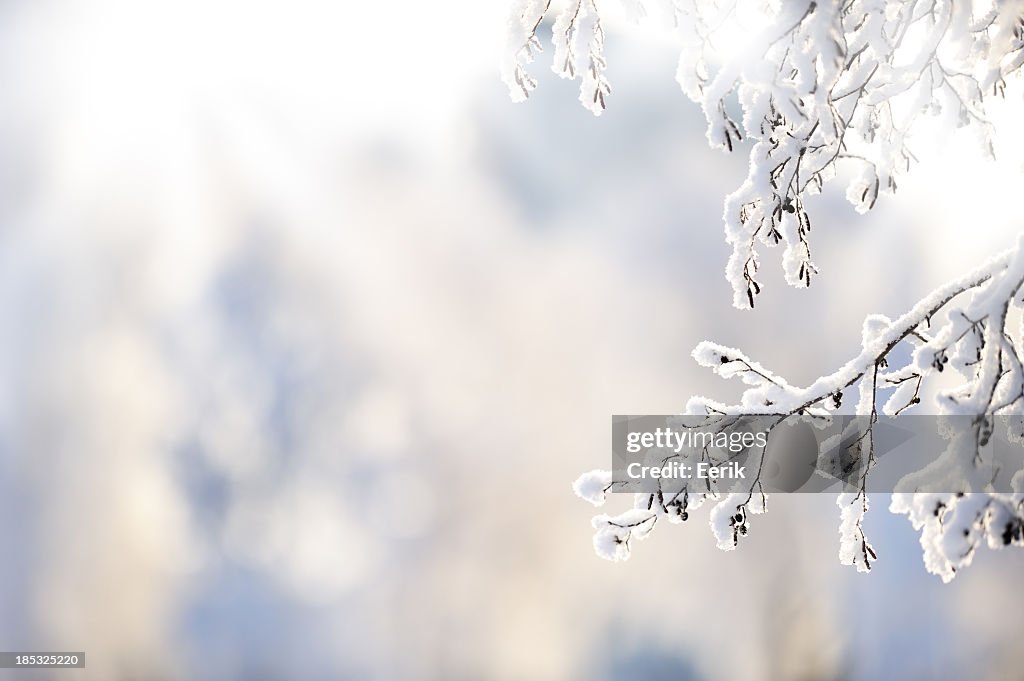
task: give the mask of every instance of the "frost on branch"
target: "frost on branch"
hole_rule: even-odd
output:
[[[761,494],[757,496],[730,493],[712,508],[710,515],[710,525],[718,547],[727,551],[735,549],[741,536],[746,536],[749,530],[748,513],[755,514],[763,513],[765,509],[764,501],[766,495]]]
[[[538,82],[526,72],[526,66],[533,62],[537,53],[542,51],[542,45],[536,34],[550,6],[550,0],[514,0],[511,4],[508,20],[507,44],[502,63],[502,77],[510,92],[511,97],[515,102],[525,101],[536,87]]]
[[[920,531],[920,540],[927,569],[941,577],[944,582],[949,582],[959,570],[971,563],[977,549],[984,544],[994,549],[1012,545],[1023,546],[1022,525],[1024,514],[1024,495],[1018,494],[894,494],[890,508],[891,512],[907,514],[915,530]]]
[[[872,547],[868,542],[862,526],[862,522],[869,506],[867,494],[862,491],[856,494],[850,493],[842,493],[837,499],[837,504],[840,509],[840,540],[839,559],[842,564],[855,566],[859,572],[866,572],[870,571],[872,563],[877,557]]]
[[[595,529],[594,542],[595,549],[599,556],[606,559],[616,561],[628,559],[632,539],[642,540],[647,537],[654,526],[656,519],[652,512],[639,509],[632,509],[613,518],[606,515],[600,515],[593,518],[592,524]]]
[[[818,270],[811,257],[809,199],[836,175],[840,161],[855,174],[846,195],[860,213],[872,209],[881,195],[895,192],[899,176],[916,160],[908,142],[914,123],[923,116],[942,117],[950,128],[971,126],[991,153],[991,126],[985,115],[985,97],[1004,94],[1007,78],[1024,63],[1024,4],[1019,0],[960,1],[949,0],[791,0],[771,3],[766,0],[629,0],[623,3],[635,14],[668,17],[682,46],[676,78],[684,93],[704,110],[709,144],[732,152],[745,137],[750,139],[748,178],[725,200],[724,214],[726,237],[733,250],[725,270],[738,308],[752,307],[762,287],[758,277],[761,247],[782,245],[784,276],[793,287],[808,287]],[[554,71],[567,78],[582,77],[580,101],[595,113],[603,111],[609,88],[604,76],[604,40],[596,0],[572,0],[559,11],[553,25]],[[537,84],[523,69],[540,47],[535,31],[552,7],[529,0],[514,1],[505,79],[516,102],[525,99]],[[580,60],[580,41],[586,44],[586,59]]]
[[[606,98],[611,92],[610,84],[604,74],[606,67],[604,52],[605,34],[595,0],[572,0],[559,11],[552,27],[552,41],[554,46],[553,71],[561,77],[570,80],[581,79],[579,101],[597,116],[606,109]],[[503,79],[508,87],[513,101],[524,101],[537,86],[537,81],[527,74],[525,68],[543,48],[537,36],[537,31],[551,8],[551,1],[541,2],[537,0],[513,0],[509,20],[508,44],[502,68]]]
[[[1013,249],[995,257],[969,274],[941,286],[895,320],[873,314],[864,322],[861,352],[836,370],[803,387],[793,385],[740,350],[704,341],[693,352],[694,360],[726,379],[737,378],[746,385],[739,404],[725,404],[703,397],[692,397],[685,412],[719,420],[724,428],[746,415],[777,415],[767,437],[788,416],[802,416],[815,421],[838,412],[846,398],[855,400],[855,413],[868,418],[854,419],[842,434],[840,454],[859,464],[852,479],[855,489],[839,495],[840,561],[866,573],[878,556],[864,532],[863,521],[868,509],[867,482],[875,462],[875,432],[878,404],[889,415],[918,410],[925,394],[936,394],[932,413],[966,418],[971,427],[946,434],[946,447],[932,462],[899,482],[889,510],[906,515],[920,533],[926,568],[947,581],[971,561],[978,547],[1024,546],[1024,457],[1010,458],[1014,469],[1008,471],[1012,493],[996,493],[985,448],[992,436],[993,416],[1012,416],[1010,438],[1024,439],[1024,362],[1024,329],[1007,321],[1024,319],[1024,236]],[[749,517],[764,512],[766,496],[761,478],[767,447],[755,461],[749,487],[742,493],[723,494],[713,482],[672,494],[661,492],[635,494],[633,508],[618,516],[601,515],[595,521],[595,545],[602,556],[619,560],[628,558],[632,539],[646,537],[660,519],[681,523],[701,504],[711,501],[710,526],[719,548],[733,549],[750,530]],[[602,500],[614,484],[610,473],[589,472],[576,483],[577,493],[592,502]],[[844,466],[818,460],[819,471]],[[943,489],[945,493],[921,493],[921,489]],[[951,375],[957,378],[956,386],[946,386]]]

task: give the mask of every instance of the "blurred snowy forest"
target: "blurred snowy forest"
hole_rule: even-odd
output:
[[[1018,226],[1019,154],[985,161],[969,139],[937,139],[894,200],[858,217],[839,191],[818,201],[830,227],[817,235],[816,257],[829,272],[805,292],[774,283],[751,312],[731,309],[720,199],[744,177],[746,159],[707,149],[702,116],[672,84],[676,55],[626,22],[608,20],[609,73],[616,81],[615,103],[598,121],[579,110],[575,91],[543,82],[528,106],[512,106],[495,70],[505,3],[378,3],[79,0],[0,3],[0,309],[0,640],[4,649],[84,649],[89,667],[39,679],[504,679],[508,680],[1010,678],[1024,662],[1016,633],[1004,623],[1024,557],[984,555],[950,586],[925,574],[914,533],[903,518],[877,512],[867,521],[885,561],[866,579],[836,563],[834,498],[782,498],[737,553],[719,553],[702,526],[683,526],[650,541],[625,569],[595,558],[584,526],[591,512],[568,492],[571,481],[607,450],[609,414],[677,411],[694,392],[729,397],[688,355],[704,337],[740,345],[756,338],[762,358],[796,380],[809,380],[854,352],[864,314],[899,312],[948,276],[1007,246]],[[1020,113],[1010,101],[997,114],[1012,122]],[[1011,147],[1021,132],[1002,125]]]

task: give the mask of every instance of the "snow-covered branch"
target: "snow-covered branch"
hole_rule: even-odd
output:
[[[915,124],[925,116],[944,118],[948,128],[971,127],[990,154],[992,125],[986,117],[986,98],[1004,95],[1008,79],[1024,65],[1024,0],[619,0],[632,12],[669,17],[682,46],[676,79],[686,95],[703,109],[710,145],[732,152],[743,142],[749,145],[748,177],[724,201],[725,236],[732,249],[725,269],[736,307],[752,308],[763,287],[758,272],[763,247],[783,246],[783,272],[789,285],[807,287],[818,272],[811,250],[811,201],[844,165],[854,173],[845,195],[861,213],[871,209],[881,195],[895,192],[899,178],[917,160],[910,143]],[[864,321],[861,351],[834,372],[798,387],[741,351],[705,341],[694,350],[694,359],[725,378],[739,377],[746,387],[737,405],[694,396],[687,405],[687,414],[719,417],[724,421],[747,415],[822,419],[836,413],[851,396],[857,418],[840,438],[861,476],[840,498],[841,561],[866,572],[877,557],[863,530],[863,518],[869,507],[867,479],[875,460],[877,418],[913,412],[934,395],[933,413],[968,418],[970,427],[948,434],[948,445],[931,464],[903,479],[890,509],[907,515],[920,532],[928,569],[948,580],[972,558],[978,546],[1022,545],[1024,467],[1015,460],[1010,493],[998,493],[982,476],[983,449],[992,437],[993,417],[1024,414],[1024,337],[1008,320],[1021,317],[1021,287],[1024,280],[1024,243],[936,290],[896,320],[873,314]],[[526,71],[541,46],[537,31],[550,16],[556,74],[581,81],[580,102],[599,115],[611,90],[605,75],[604,30],[597,0],[568,0],[555,7],[550,0],[513,0],[503,77],[516,101],[525,100],[538,83]],[[746,490],[707,488],[636,494],[633,508],[620,515],[595,517],[595,548],[614,561],[628,557],[634,540],[646,538],[661,517],[679,523],[705,502],[712,501],[711,526],[720,547],[730,550],[750,529],[750,517],[765,511],[766,494],[760,479],[767,446]],[[593,471],[577,480],[576,493],[598,506],[617,485],[609,472]],[[1017,416],[1015,436],[1024,441],[1024,420]],[[963,381],[949,388],[951,374]]]
[[[896,192],[897,178],[917,160],[908,142],[915,122],[923,116],[944,116],[952,127],[972,126],[991,153],[991,125],[985,115],[985,97],[1004,94],[1007,78],[1024,64],[1024,4],[1019,0],[966,3],[949,0],[800,0],[772,3],[761,0],[623,0],[626,5],[671,17],[682,47],[676,79],[687,96],[702,107],[708,124],[709,144],[732,152],[743,139],[751,140],[748,175],[740,187],[726,198],[724,212],[726,238],[733,249],[725,270],[738,308],[752,307],[763,287],[758,275],[762,247],[782,245],[784,276],[793,287],[808,287],[819,269],[812,259],[810,198],[834,177],[841,162],[854,172],[846,195],[861,213],[871,209],[881,194]],[[603,37],[596,0],[572,0],[554,19],[555,71],[564,78],[582,77],[580,102],[599,115],[611,90],[604,75]],[[552,8],[534,0],[513,2],[511,44],[503,73],[515,101],[524,100],[537,84],[524,70],[540,46],[535,31]],[[582,18],[590,17],[586,68],[579,68],[577,44]]]
[[[738,378],[747,386],[738,404],[725,404],[702,396],[690,399],[686,414],[728,417],[769,414],[776,426],[790,416],[829,417],[839,410],[847,393],[856,395],[856,413],[868,418],[853,420],[842,438],[852,461],[862,462],[856,490],[840,494],[840,560],[866,572],[877,557],[864,532],[862,522],[868,508],[867,480],[874,463],[874,428],[878,409],[891,416],[919,409],[924,394],[935,393],[938,414],[970,418],[971,428],[951,435],[946,450],[924,468],[904,478],[890,508],[906,515],[921,533],[927,568],[947,580],[971,560],[978,546],[1024,545],[1024,456],[1013,460],[1012,494],[992,491],[982,451],[992,434],[992,417],[1024,414],[1024,338],[1020,329],[1009,329],[1008,317],[1023,315],[1024,236],[1013,249],[995,257],[968,274],[941,286],[896,320],[871,315],[863,325],[861,352],[838,369],[804,387],[793,385],[740,350],[708,342],[700,343],[693,353],[695,360],[724,378]],[[603,556],[616,560],[628,557],[632,539],[646,537],[662,516],[678,523],[704,502],[712,499],[711,526],[720,547],[730,550],[749,529],[748,516],[764,512],[766,497],[760,479],[764,453],[745,492],[720,495],[715,487],[666,496],[662,492],[635,494],[634,507],[622,516],[597,516],[595,545]],[[594,471],[577,480],[576,492],[598,506],[615,487],[609,472]],[[937,383],[952,373],[964,381],[949,389]],[[945,489],[943,493],[916,493],[921,489]],[[835,450],[822,450],[820,456],[832,456]],[[910,358],[900,364],[896,357]],[[1019,426],[1016,437],[1024,438]]]

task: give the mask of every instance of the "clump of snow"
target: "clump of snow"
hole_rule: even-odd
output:
[[[611,471],[596,469],[580,476],[573,484],[573,490],[579,496],[595,506],[600,506],[605,503],[607,494],[611,486],[613,477]]]

